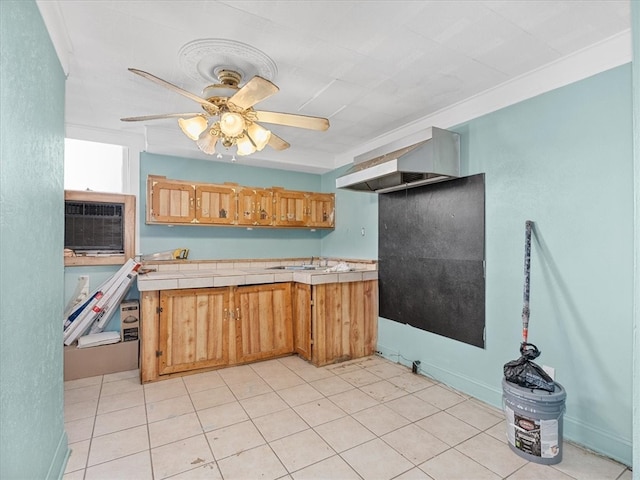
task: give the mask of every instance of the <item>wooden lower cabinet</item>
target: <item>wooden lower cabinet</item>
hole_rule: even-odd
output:
[[[317,366],[368,356],[374,354],[377,339],[378,301],[377,280],[359,282],[339,283],[316,285],[312,287],[312,349],[311,362]]]
[[[200,289],[169,290],[160,292],[160,314],[158,348],[158,372],[161,375],[229,364],[229,306],[230,288],[202,288]]]
[[[159,327],[160,305],[160,291],[142,291],[140,302],[140,377],[142,384],[159,379],[157,352],[159,352]]]
[[[287,354],[293,352],[293,332],[291,290],[291,283],[278,283],[266,285],[239,287],[234,291],[236,342],[236,357],[237,363],[243,363],[265,359]]]
[[[294,353],[318,366],[371,355],[375,350],[377,338],[378,303],[378,281],[370,281],[309,285],[297,283],[280,283],[250,286],[187,289],[141,292],[141,348],[140,369],[142,383],[154,381],[171,375],[257,361]]]
[[[377,338],[378,304],[378,280],[370,281],[313,285],[294,284],[294,347],[299,356],[310,361],[316,366],[320,366],[370,355],[375,351]]]
[[[141,379],[143,383],[156,380],[165,375],[250,362],[293,353],[293,334],[291,282],[252,286],[184,289],[142,292],[141,307]]]
[[[306,284],[294,283],[292,289],[293,317],[294,351],[302,358],[306,360],[311,360],[311,344],[312,340],[311,327],[311,316],[312,312],[311,307],[311,285]]]

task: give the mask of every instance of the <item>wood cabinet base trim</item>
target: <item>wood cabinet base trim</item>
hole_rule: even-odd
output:
[[[173,378],[181,377],[199,374],[214,371],[221,370],[226,368],[245,365],[249,365],[254,363],[258,363],[262,361],[283,358],[296,355],[296,353],[292,352],[271,357],[264,359],[235,363],[231,365],[222,365],[177,372],[160,375],[157,375],[153,378],[146,378],[146,380],[142,380],[141,383],[152,383]]]

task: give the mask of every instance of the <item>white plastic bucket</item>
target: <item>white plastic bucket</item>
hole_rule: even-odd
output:
[[[562,386],[556,382],[554,392],[549,392],[542,390],[525,388],[507,381],[503,377],[503,407],[505,414],[507,426],[507,435],[509,446],[515,453],[529,461],[541,464],[552,465],[561,462],[562,458],[563,424],[563,416],[565,409],[566,392]]]

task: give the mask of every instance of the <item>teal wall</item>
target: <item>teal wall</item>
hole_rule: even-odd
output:
[[[640,440],[640,217],[638,213],[640,209],[640,2],[631,2],[631,12],[633,61],[632,65],[633,87],[633,114],[634,136],[634,167],[635,203],[634,250],[635,254],[634,291],[635,304],[634,309],[634,330],[633,335],[634,339],[633,356],[634,361],[633,382],[633,464],[636,468],[634,474],[636,480],[640,480]]]
[[[63,195],[64,75],[36,5],[34,1],[4,1],[0,2],[0,105],[1,168],[0,174],[0,479],[53,479],[62,477],[68,454],[68,448],[63,419],[63,392],[62,325],[63,294],[60,287],[63,276]]]
[[[329,232],[320,230],[314,232],[304,229],[241,228],[237,227],[214,227],[147,225],[144,222],[144,213],[140,214],[140,253],[150,253],[183,248],[189,248],[189,259],[197,260],[208,259],[235,259],[320,256],[321,240]],[[279,186],[292,190],[321,191],[321,177],[317,175],[262,168],[243,166],[240,160],[236,163],[188,159],[143,153],[140,162],[140,211],[144,212],[146,207],[146,180],[148,175],[163,175],[170,179],[215,183],[233,182],[243,186],[264,187]]]
[[[632,404],[633,220],[631,69],[628,64],[452,128],[461,134],[463,174],[486,173],[486,349],[480,349],[380,318],[378,347],[389,357],[405,363],[420,359],[426,373],[496,406],[501,406],[502,365],[517,356],[521,333],[524,238],[525,220],[532,220],[535,224],[532,248],[530,341],[543,351],[538,363],[556,368],[556,379],[568,392],[564,422],[565,437],[626,463],[631,464]]]
[[[378,259],[378,195],[351,191],[342,189],[336,191],[336,229],[322,239],[321,248],[322,256],[343,258],[366,259]],[[322,191],[327,192],[335,191],[335,179],[344,174],[349,167],[347,166],[335,170],[322,176]],[[364,235],[361,233],[364,228]]]

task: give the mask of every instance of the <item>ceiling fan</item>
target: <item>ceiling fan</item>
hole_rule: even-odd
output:
[[[121,121],[132,122],[171,118],[178,118],[178,124],[187,137],[195,141],[200,150],[209,155],[215,154],[218,140],[225,149],[236,145],[238,155],[247,155],[263,149],[267,145],[276,150],[284,150],[291,145],[259,123],[274,124],[323,131],[329,129],[329,121],[325,118],[285,113],[254,110],[253,106],[280,91],[278,87],[267,79],[257,75],[253,77],[241,87],[242,74],[230,68],[220,69],[217,73],[219,83],[205,87],[201,96],[196,95],[145,71],[129,68],[131,72],[175,92],[200,104],[202,112],[163,114],[122,118]]]

